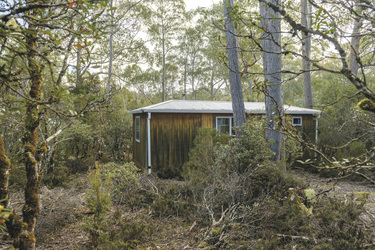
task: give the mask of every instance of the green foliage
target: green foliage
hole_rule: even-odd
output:
[[[111,193],[112,201],[117,204],[126,204],[131,207],[139,203],[138,198],[139,200],[138,193],[140,188],[139,177],[140,177],[139,170],[132,162],[122,165],[110,162],[106,164],[101,168],[102,174],[104,179],[109,179],[111,183]]]
[[[286,198],[277,198],[271,195],[250,207],[240,210],[238,216],[244,219],[237,229],[233,228],[226,233],[228,242],[233,245],[248,241],[252,239],[255,244],[252,248],[263,249],[287,249],[294,247],[305,249],[361,249],[371,240],[362,230],[360,225],[358,225],[359,216],[363,211],[363,200],[360,202],[352,197],[346,202],[342,202],[340,198],[323,196],[319,197],[314,196],[315,202],[312,210],[312,204],[304,206],[309,202],[306,194],[312,193],[307,189],[296,189]],[[237,237],[238,230],[241,232],[242,238]]]
[[[24,166],[18,166],[12,165],[10,170],[9,181],[9,186],[17,190],[23,189],[25,187],[26,179],[26,171]]]
[[[180,216],[185,218],[190,221],[189,217],[195,212],[195,206],[188,202],[175,200],[165,197],[157,197],[154,201],[151,207],[154,216],[159,217]]]
[[[42,179],[42,183],[45,185],[49,188],[62,187],[67,188],[69,187],[69,183],[71,179],[72,178],[70,169],[66,167],[62,166],[58,166],[49,171],[45,174],[43,175]]]
[[[132,249],[136,248],[142,241],[148,238],[152,231],[152,227],[146,222],[147,218],[145,219],[130,219],[123,215],[125,211],[116,210],[114,214],[110,216],[106,222],[106,226],[105,230],[98,240],[98,249]]]
[[[66,165],[73,173],[87,171],[89,167],[94,165],[96,159],[98,154],[98,145],[97,143],[98,133],[93,125],[85,123],[81,120],[77,121],[67,129],[63,133],[62,140],[64,140],[59,146],[57,156],[59,162]]]
[[[94,247],[98,246],[101,240],[102,235],[105,230],[106,224],[105,226],[104,220],[106,216],[106,213],[110,210],[111,206],[110,185],[110,180],[107,178],[103,178],[101,171],[101,166],[97,164],[96,169],[94,169],[89,172],[89,176],[91,188],[86,195],[85,198],[87,206],[94,214],[92,217],[86,217],[85,222],[84,229],[89,233],[91,242]]]
[[[216,129],[206,127],[198,130],[197,135],[194,140],[194,147],[190,150],[189,155],[189,161],[183,165],[183,169],[182,176],[185,178],[191,178],[192,176],[196,176],[196,178],[203,178],[208,172],[214,163],[214,157],[213,153],[216,145],[214,142],[216,138],[220,136],[216,136],[217,132]]]
[[[197,136],[194,141],[194,148],[190,151],[189,160],[183,167],[183,177],[194,182],[203,182],[208,174],[214,169],[225,169],[230,172],[233,171],[239,173],[245,172],[267,162],[272,153],[269,148],[269,143],[266,142],[264,135],[264,130],[261,122],[252,121],[250,120],[242,127],[237,139],[226,135],[217,135],[216,129],[204,128],[199,131]]]
[[[7,231],[7,230],[4,224],[5,224],[6,221],[9,217],[12,212],[10,209],[4,208],[4,206],[2,205],[1,204],[4,204],[6,201],[7,200],[0,200],[0,224],[0,229]]]
[[[351,143],[349,146],[349,152],[350,152],[349,156],[352,157],[359,157],[367,153],[367,151],[366,147],[364,143],[360,141],[358,141]]]
[[[144,197],[142,199],[145,207],[151,208],[152,216],[159,218],[177,217],[181,217],[188,221],[192,221],[195,217],[196,207],[193,199],[193,195],[185,181],[180,181],[154,178],[149,176],[143,176],[141,180],[142,180],[142,190],[145,190],[140,194]]]
[[[303,150],[301,143],[292,138],[290,138],[286,137],[285,144],[285,159],[282,160],[285,161],[288,167],[289,166],[293,166],[293,164],[295,164],[297,160],[301,159],[304,153]]]

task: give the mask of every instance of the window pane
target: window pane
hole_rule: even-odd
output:
[[[218,133],[220,134],[225,133],[229,133],[230,131],[230,121],[229,119],[231,118],[217,118],[217,125]]]
[[[292,120],[292,125],[295,126],[302,126],[302,117],[293,117]]]

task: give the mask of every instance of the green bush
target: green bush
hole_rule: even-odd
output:
[[[12,164],[11,166],[9,180],[9,186],[17,190],[19,190],[24,189],[26,182],[26,171],[24,166],[23,165],[19,166],[16,166]]]
[[[56,167],[44,174],[41,182],[49,188],[62,187],[67,188],[69,187],[69,183],[71,179],[71,172],[69,168],[63,166],[57,167]]]
[[[110,187],[110,183],[109,178],[103,178],[100,164],[99,166],[98,164],[95,169],[90,171],[89,176],[91,188],[87,193],[85,197],[86,202],[87,206],[93,213],[93,217],[86,217],[85,220],[84,230],[88,232],[90,237],[91,244],[95,247],[99,245],[102,240],[103,236],[107,230],[106,226],[104,222],[107,213],[111,207],[111,197],[109,193]]]
[[[132,207],[138,204],[138,194],[140,187],[139,179],[140,175],[139,170],[133,162],[127,163],[123,165],[118,164],[110,162],[104,165],[101,169],[104,178],[109,179],[111,183],[111,191],[112,201],[117,204],[126,204]]]
[[[118,210],[106,221],[106,231],[100,236],[98,248],[101,249],[132,249],[136,248],[142,241],[148,238],[153,228],[146,222],[146,219],[139,219],[139,218],[131,220],[125,217],[123,217],[124,211]]]

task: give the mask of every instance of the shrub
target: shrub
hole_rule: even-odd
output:
[[[58,167],[56,167],[44,174],[42,180],[43,184],[47,186],[49,188],[61,187],[68,188],[69,186],[69,182],[71,178],[71,172],[69,168],[62,166]]]
[[[109,193],[109,189],[110,185],[108,178],[103,179],[101,172],[101,166],[97,164],[96,169],[89,171],[89,176],[91,188],[87,193],[85,197],[86,202],[87,206],[93,213],[93,217],[85,217],[85,223],[84,228],[89,234],[92,245],[96,247],[100,244],[103,233],[107,230],[104,221],[106,214],[109,210],[111,206],[111,197]]]
[[[112,201],[117,204],[126,204],[132,207],[138,203],[138,193],[140,188],[139,179],[140,175],[139,173],[139,169],[135,166],[133,162],[127,163],[123,165],[116,164],[111,162],[104,165],[101,169],[104,178],[110,180],[111,184],[111,193]]]
[[[11,166],[9,180],[9,186],[17,190],[25,189],[24,188],[26,183],[26,171],[24,166],[23,165],[19,166],[15,166],[13,163]]]
[[[122,216],[125,212],[117,209],[113,214],[106,222],[106,231],[100,236],[98,248],[101,249],[133,249],[137,247],[141,241],[147,239],[151,231],[151,226],[144,220],[139,218],[130,220],[125,216]]]

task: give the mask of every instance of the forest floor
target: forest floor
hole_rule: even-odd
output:
[[[69,188],[60,188],[48,189],[44,186],[41,190],[41,211],[36,228],[37,249],[89,249],[89,238],[83,229],[84,222],[83,218],[90,215],[86,214],[88,210],[85,205],[85,194],[89,187],[89,182],[86,175],[81,175],[72,181]],[[152,231],[146,241],[137,246],[140,249],[191,249],[196,243],[196,235],[201,233],[199,225],[189,224],[182,218],[171,217],[167,218],[154,218],[148,209],[141,209],[134,211],[122,207],[120,211],[127,211],[120,217],[127,217],[130,222],[132,219],[141,217],[149,221],[152,225]],[[375,186],[364,182],[354,182],[346,180],[330,181],[315,174],[298,171],[296,174],[310,182],[310,186],[318,193],[327,191],[330,195],[341,197],[345,202],[352,195],[358,199],[363,195],[367,195],[368,197],[365,207],[366,211],[361,215],[361,223],[364,229],[369,232],[375,237]],[[21,211],[23,197],[22,192],[14,192],[11,197],[11,206],[18,211]],[[12,248],[11,241],[5,233],[0,231],[0,249],[8,249]],[[117,208],[114,206],[110,213],[114,213]]]

